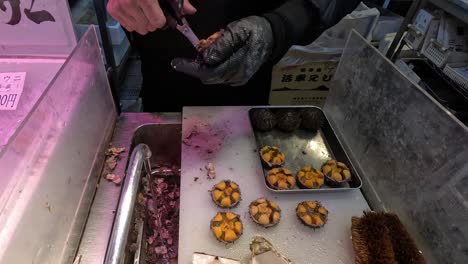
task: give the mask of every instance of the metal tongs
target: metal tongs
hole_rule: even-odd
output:
[[[159,0],[160,6],[164,13],[166,17],[166,26],[171,28],[176,29],[186,37],[191,43],[196,48],[199,42],[199,38],[195,34],[189,25],[187,21],[183,12],[183,4],[184,0]]]

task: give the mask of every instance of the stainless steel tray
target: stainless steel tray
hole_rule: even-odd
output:
[[[319,189],[302,189],[297,186],[293,189],[289,190],[276,190],[271,188],[268,184],[266,180],[269,168],[262,164],[264,173],[265,185],[270,191],[279,193],[318,192],[329,192],[344,191],[361,188],[362,183],[361,179],[336,136],[324,114],[325,120],[324,124],[320,130],[316,132],[311,132],[300,128],[293,132],[288,133],[275,129],[265,132],[257,130],[251,122],[256,141],[258,151],[264,146],[268,145],[273,146],[278,146],[285,155],[285,163],[282,167],[288,168],[295,174],[304,166],[312,166],[317,169],[320,169],[323,163],[330,159],[335,159],[348,165],[351,171],[351,180],[339,187],[331,187],[326,183]],[[268,107],[254,107],[249,110],[249,120],[251,121],[251,112],[255,109],[264,109],[268,108],[273,110],[288,109],[294,109],[299,110],[309,108],[316,108],[322,111],[320,108],[312,106],[272,106]],[[259,154],[259,162],[263,163]]]

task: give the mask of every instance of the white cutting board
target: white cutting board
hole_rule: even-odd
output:
[[[254,235],[264,236],[276,246],[280,252],[297,264],[320,263],[338,264],[343,263],[354,263],[354,256],[351,239],[351,216],[361,216],[363,211],[368,209],[367,203],[359,190],[353,190],[340,193],[298,194],[276,194],[267,190],[263,177],[262,169],[256,148],[254,136],[248,117],[249,107],[185,107],[183,114],[183,135],[182,153],[179,246],[179,264],[190,264],[193,252],[203,252],[236,259],[241,259],[243,263],[247,263],[250,255],[249,244]],[[242,195],[240,204],[231,211],[240,215],[244,225],[243,235],[232,244],[226,245],[217,241],[212,234],[210,228],[210,219],[219,211],[223,211],[213,203],[208,191],[218,182],[224,179],[233,180],[239,184]],[[277,226],[265,229],[252,222],[248,214],[248,204],[260,196],[276,201],[282,209],[282,218]],[[295,215],[295,209],[298,203],[304,200],[319,200],[329,210],[329,220],[323,228],[314,230],[302,225]],[[210,161],[215,165],[216,179],[212,180],[207,179],[205,167]],[[196,133],[190,133],[196,125]]]

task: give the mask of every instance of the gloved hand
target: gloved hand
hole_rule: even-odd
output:
[[[171,63],[175,70],[179,71],[200,79],[205,84],[218,84],[222,83],[234,86],[239,86],[245,84],[258,70],[262,64],[268,60],[273,48],[273,33],[269,21],[262,17],[256,16],[251,16],[246,18],[230,23],[217,39],[208,47],[203,51],[199,60],[189,60],[181,58],[175,58]]]

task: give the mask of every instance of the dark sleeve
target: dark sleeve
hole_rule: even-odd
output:
[[[271,60],[275,62],[281,58],[291,46],[298,43],[303,37],[303,35],[311,24],[316,23],[320,23],[320,11],[318,7],[313,4],[311,0],[290,0],[285,3],[275,10],[263,15],[270,23],[272,28],[274,39],[274,45]]]
[[[289,0],[275,10],[264,15],[271,25],[274,37],[274,43],[273,52],[271,58],[272,62],[277,62],[286,52],[292,45],[305,45],[310,43],[322,33],[323,31],[339,22],[342,18],[353,11],[357,6],[361,0]]]

